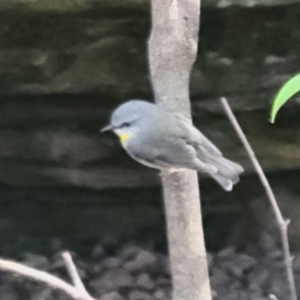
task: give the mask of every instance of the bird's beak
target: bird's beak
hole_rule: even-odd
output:
[[[113,129],[112,124],[111,126],[110,124],[106,126],[101,129],[100,130],[101,133],[112,130]]]

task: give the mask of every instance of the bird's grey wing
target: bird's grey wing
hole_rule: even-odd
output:
[[[168,134],[163,135],[163,139],[160,135],[152,135],[151,138],[144,135],[131,140],[127,143],[126,150],[131,157],[147,166],[162,169],[183,169],[181,168],[191,169],[210,174],[215,174],[217,171],[216,167],[209,163],[199,159],[198,156],[197,149],[187,141],[180,126],[179,127],[176,121],[172,128],[176,130],[168,130]]]
[[[166,138],[162,141],[160,140],[156,141],[152,139],[150,143],[148,139],[141,138],[130,143],[128,143],[127,149],[130,155],[136,159],[140,161],[144,161],[150,164],[155,164],[161,167],[167,167],[184,164],[193,157],[197,155],[193,148],[184,148],[184,143],[180,140],[170,140]]]
[[[210,173],[213,179],[214,179],[227,191],[232,190],[233,185],[239,181],[239,176],[244,170],[242,166],[223,157],[223,156],[219,149],[211,142],[186,119],[184,117],[176,115],[178,122],[180,128],[181,126],[187,144],[191,144],[196,150],[198,159],[202,164],[207,165],[211,165],[218,171],[214,174]]]
[[[238,175],[244,171],[243,167],[236,163],[224,158],[220,150],[211,142],[186,119],[177,116],[179,119],[181,125],[185,131],[186,142],[192,144],[196,149],[198,158],[204,163],[213,165],[213,166],[217,167],[219,173],[223,176],[230,178],[233,183],[236,183],[238,179]]]
[[[180,125],[178,126],[182,127],[182,130],[187,143],[199,149],[209,153],[211,155],[218,156],[216,157],[221,157],[222,155],[221,151],[207,138],[196,128],[195,128],[189,120],[182,115],[180,114],[174,114],[175,116],[178,120]]]
[[[128,144],[127,149],[128,153],[135,159],[140,162],[146,165],[158,168],[183,168],[192,169],[209,173],[215,173],[216,171],[215,167],[209,164],[199,161],[197,157],[197,153],[196,148],[186,142],[186,139],[179,137],[174,138],[173,136],[168,137],[170,138],[166,137],[163,141],[159,140],[155,141],[152,138],[150,143],[148,139],[145,139],[142,138],[138,140],[137,139]]]

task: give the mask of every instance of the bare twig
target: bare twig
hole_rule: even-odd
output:
[[[46,272],[37,270],[19,263],[8,260],[0,259],[0,270],[7,271],[13,273],[17,275],[21,275],[30,279],[48,284],[52,288],[60,290],[64,292],[76,300],[96,300],[90,296],[86,291],[79,277],[70,255],[69,253],[65,253],[64,256],[65,261],[69,260],[66,264],[71,277],[73,279],[75,286],[73,286],[61,279]],[[74,279],[74,273],[76,273],[81,283],[82,287],[79,288],[80,285],[76,278],[76,285]],[[71,268],[74,268],[71,274]],[[71,264],[73,266],[70,268]]]
[[[28,278],[45,283],[49,285],[53,288],[58,289],[63,291],[75,299],[79,299],[77,296],[77,292],[75,288],[66,282],[52,275],[45,272],[41,271],[35,269],[12,261],[1,259],[0,260],[0,268],[1,270],[10,272],[27,277]]]
[[[245,148],[254,167],[267,194],[270,203],[274,212],[274,214],[280,230],[283,249],[285,261],[285,265],[287,274],[288,282],[292,300],[297,300],[297,297],[293,272],[292,267],[292,258],[290,254],[289,244],[288,239],[287,228],[290,221],[284,219],[277,203],[275,196],[265,175],[247,139],[237,121],[226,99],[223,96],[220,100],[229,119],[242,143]]]

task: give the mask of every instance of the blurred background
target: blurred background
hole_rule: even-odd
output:
[[[156,171],[143,167],[129,158],[121,148],[113,134],[100,134],[98,129],[107,123],[112,109],[126,100],[134,98],[153,100],[147,60],[147,41],[150,30],[150,2],[145,0],[34,0],[0,0],[0,7],[0,206],[0,256],[30,260],[33,254],[45,259],[66,247],[83,255],[115,255],[126,243],[141,245],[163,255],[167,253],[164,213],[159,177]],[[201,196],[206,243],[213,261],[241,259],[239,255],[248,255],[246,261],[258,266],[262,248],[272,254],[270,268],[279,268],[278,274],[282,275],[277,230],[267,199],[247,156],[226,117],[218,100],[221,95],[227,98],[256,153],[273,187],[284,216],[291,219],[289,233],[292,250],[297,254],[300,250],[300,151],[300,103],[296,96],[281,111],[274,126],[268,122],[270,107],[275,94],[283,83],[300,70],[300,0],[202,0],[199,52],[191,78],[191,98],[194,122],[227,156],[243,165],[247,169],[240,182],[231,193],[226,193],[208,178],[200,178]],[[225,274],[215,279],[215,286],[220,299],[254,299],[240,294],[229,295],[228,288],[222,297],[220,285],[229,286]],[[266,284],[265,288],[256,293],[256,299],[266,299],[271,292],[276,294],[276,283]],[[12,294],[16,291],[3,278],[6,299],[20,299],[7,297],[9,289]],[[248,254],[256,245],[261,250]],[[157,298],[152,288],[151,297]],[[132,300],[152,299],[137,297]],[[40,296],[33,299],[51,299]],[[277,293],[284,293],[282,286]],[[239,276],[245,276],[244,268]]]

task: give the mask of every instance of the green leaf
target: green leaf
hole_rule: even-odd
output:
[[[300,74],[297,74],[286,82],[279,91],[274,100],[271,111],[270,122],[274,123],[278,112],[283,105],[294,95],[300,91]]]

